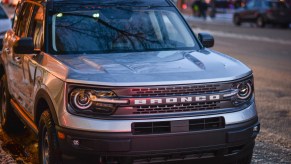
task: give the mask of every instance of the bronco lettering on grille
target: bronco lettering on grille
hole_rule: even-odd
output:
[[[191,96],[183,97],[159,98],[143,98],[133,99],[131,100],[131,104],[136,105],[141,105],[152,104],[150,105],[157,104],[168,104],[183,103],[200,102],[213,101],[217,101],[222,99],[223,97],[222,95],[216,94],[217,95],[213,95],[197,96]]]

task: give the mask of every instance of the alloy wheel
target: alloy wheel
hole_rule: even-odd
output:
[[[43,164],[49,164],[49,142],[47,130],[44,126],[43,130],[43,134],[42,145],[42,158]]]

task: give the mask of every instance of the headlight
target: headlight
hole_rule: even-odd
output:
[[[78,113],[97,115],[109,115],[113,114],[119,104],[127,104],[129,100],[120,100],[115,93],[109,90],[103,90],[83,89],[73,89],[69,95],[69,102],[74,111]]]
[[[72,97],[73,99],[73,104],[78,108],[82,110],[85,110],[91,107],[92,105],[92,101],[90,99],[90,95],[89,93],[84,91],[83,89],[82,91],[76,92],[74,92],[72,96],[74,97]]]
[[[246,82],[239,83],[237,86],[238,92],[237,96],[239,97],[237,98],[244,100],[249,98],[252,93],[252,83],[250,81],[246,81]]]
[[[254,91],[253,81],[253,77],[251,75],[251,77],[246,79],[239,82],[237,82],[233,85],[233,89],[237,90],[236,98],[232,100],[235,105],[240,105],[247,102],[252,98]]]

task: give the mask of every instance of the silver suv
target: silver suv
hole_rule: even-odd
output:
[[[20,3],[16,10],[13,29],[7,32],[4,38],[0,65],[1,87],[1,124],[4,130],[11,131],[23,128],[23,122],[38,135],[40,163],[45,164],[65,163],[70,160],[75,162],[81,157],[85,157],[86,163],[143,163],[177,161],[203,161],[250,163],[255,140],[260,128],[255,105],[253,75],[249,68],[237,60],[208,48],[213,46],[214,40],[210,34],[201,33],[196,37],[177,9],[170,0],[111,0],[90,0],[86,1],[76,0],[33,1],[27,0]]]

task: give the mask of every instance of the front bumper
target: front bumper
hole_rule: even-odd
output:
[[[170,159],[170,161],[184,160],[196,158],[201,159],[231,158],[244,155],[251,152],[254,146],[254,140],[259,131],[259,127],[260,125],[257,117],[245,122],[226,126],[222,129],[191,132],[143,135],[134,135],[129,132],[111,133],[93,132],[74,130],[58,127],[57,126],[57,131],[62,133],[66,136],[64,140],[59,139],[59,142],[62,153],[67,157],[86,156],[94,155],[96,159],[96,155],[103,157],[120,159],[122,158],[129,159],[133,161],[138,160],[157,160],[159,159],[163,161],[166,159]]]
[[[213,114],[207,114],[195,116],[175,117],[168,118],[152,119],[134,119],[136,120],[128,119],[119,120],[115,119],[114,120],[110,119],[102,119],[90,118],[73,115],[67,112],[67,110],[61,110],[63,111],[62,115],[58,116],[59,120],[59,126],[65,128],[69,129],[73,129],[83,131],[97,132],[112,133],[118,132],[119,133],[123,132],[124,133],[131,133],[132,129],[132,123],[145,122],[149,122],[172,121],[179,121],[195,119],[208,118],[219,117],[223,117],[225,121],[225,125],[230,125],[245,122],[254,118],[258,116],[257,115],[255,101],[250,105],[250,106],[246,108],[227,113]]]

